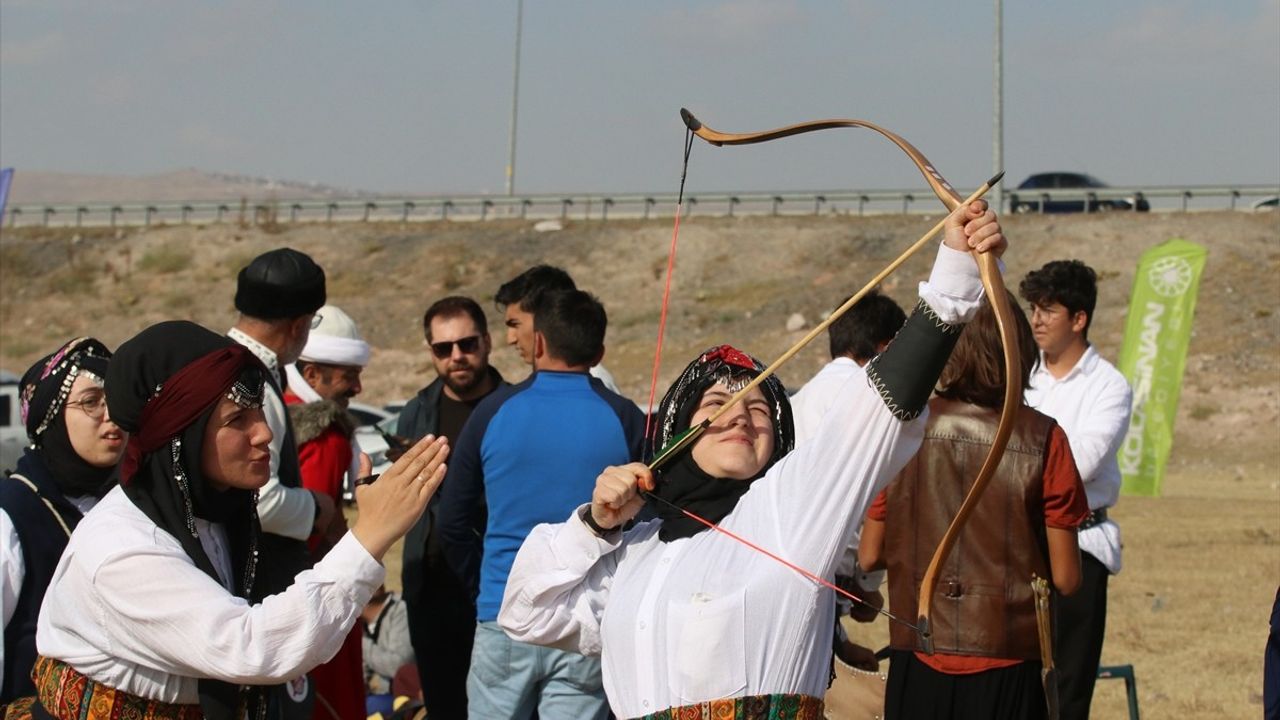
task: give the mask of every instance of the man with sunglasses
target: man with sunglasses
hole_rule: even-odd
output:
[[[467,717],[466,679],[470,663],[476,619],[472,588],[466,588],[448,566],[436,521],[439,495],[435,495],[426,512],[405,538],[402,572],[403,595],[408,613],[410,634],[428,715],[446,719]],[[451,295],[432,304],[422,317],[427,349],[438,376],[403,407],[395,434],[414,441],[428,434],[447,436],[452,445],[477,403],[506,383],[497,370],[488,364],[492,344],[483,310],[472,298]],[[484,532],[483,518],[473,528],[478,535]],[[477,507],[483,513],[483,500]]]

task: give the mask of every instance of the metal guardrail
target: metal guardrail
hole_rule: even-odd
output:
[[[1198,201],[1227,199],[1231,210],[1237,209],[1240,202],[1248,198],[1266,198],[1280,195],[1280,186],[1252,185],[1235,186],[1202,186],[1126,187],[1057,189],[1006,190],[1008,208],[1015,212],[1023,211],[1042,212],[1053,203],[1077,202],[1093,211],[1114,209],[1107,201],[1126,203],[1129,210],[1136,211],[1141,201],[1146,201],[1154,210],[1161,206],[1167,209],[1176,209],[1184,212],[1193,208]]]
[[[659,194],[597,194],[501,196],[484,195],[240,201],[96,203],[10,206],[0,224],[7,226],[146,226],[162,224],[238,223],[244,225],[279,225],[304,222],[430,221],[434,220],[481,221],[504,218],[609,220],[621,218],[646,219],[674,214],[676,194]],[[785,215],[919,213],[937,213],[940,209],[931,190],[912,190],[708,193],[686,194],[683,216]],[[1006,191],[1008,208],[1043,210],[1046,202],[1081,201],[1093,208],[1100,201],[1146,199],[1154,210],[1237,209],[1242,200],[1280,195],[1280,185],[1124,187],[1097,189]]]

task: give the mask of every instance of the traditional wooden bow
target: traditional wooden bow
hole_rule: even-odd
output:
[[[934,553],[923,578],[918,599],[918,616],[916,628],[924,651],[931,655],[934,651],[931,620],[932,600],[942,568],[982,494],[993,477],[1005,450],[1022,396],[1020,361],[1014,316],[996,259],[989,253],[974,253],[986,295],[993,308],[1004,348],[1006,383],[1004,401],[995,435],[988,454],[961,506]],[[962,204],[962,198],[921,152],[899,135],[870,122],[854,119],[832,119],[807,122],[756,133],[733,134],[716,131],[703,124],[686,109],[681,109],[681,116],[691,132],[715,146],[758,143],[819,130],[848,127],[859,127],[873,130],[890,140],[909,156],[931,188],[950,212]]]

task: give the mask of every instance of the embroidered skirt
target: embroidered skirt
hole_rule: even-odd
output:
[[[198,720],[204,716],[198,704],[174,704],[150,700],[123,692],[91,680],[61,661],[39,656],[32,673],[40,703],[47,714],[59,720]],[[37,710],[35,717],[41,716]]]
[[[644,716],[637,720],[823,720],[823,700],[811,696],[799,694],[772,694],[715,700],[697,704],[670,708]]]

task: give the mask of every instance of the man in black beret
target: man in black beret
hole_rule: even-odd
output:
[[[258,510],[262,531],[254,597],[262,597],[286,590],[298,573],[312,566],[306,543],[315,528],[327,528],[336,510],[333,501],[324,494],[314,493],[302,487],[295,436],[282,398],[283,368],[297,361],[308,339],[317,311],[326,303],[325,273],[308,255],[289,248],[279,248],[258,256],[239,272],[234,303],[240,317],[227,336],[251,350],[271,372],[262,408],[273,435],[271,443],[271,478],[259,493]],[[301,716],[307,711],[297,707],[285,710],[285,717]],[[305,690],[285,694],[292,699],[311,694]]]

